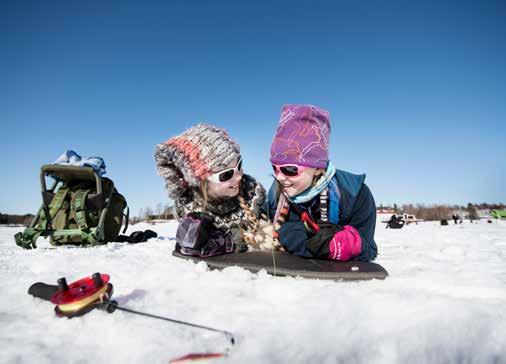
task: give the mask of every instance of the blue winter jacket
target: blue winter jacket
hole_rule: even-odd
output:
[[[329,186],[329,199],[328,214],[329,222],[342,226],[350,225],[357,229],[362,239],[362,252],[352,260],[368,261],[375,259],[377,255],[377,248],[374,237],[376,218],[376,209],[373,197],[368,187],[364,183],[365,175],[356,175],[345,171],[337,170],[335,175]],[[287,220],[281,227],[279,231],[279,241],[289,253],[309,258],[313,255],[306,249],[306,240],[313,234],[306,229],[300,217],[292,209]],[[269,191],[265,207],[268,218],[273,221],[278,201],[276,194],[276,182],[274,182]],[[297,205],[304,210],[308,211],[316,222],[320,218],[319,205],[319,195],[309,202]]]

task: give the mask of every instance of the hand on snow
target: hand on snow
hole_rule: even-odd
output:
[[[214,228],[213,222],[214,218],[209,214],[201,212],[191,212],[182,220],[176,233],[176,240],[179,245],[198,250],[202,249],[208,242],[209,234]]]
[[[333,237],[338,231],[342,229],[340,226],[334,224],[328,223],[319,224],[320,231],[314,235],[306,241],[306,246],[310,253],[316,258],[322,258],[327,259],[329,256],[329,243]]]
[[[329,251],[328,258],[334,260],[347,261],[356,256],[360,254],[361,250],[361,238],[359,233],[353,226],[347,225],[340,231],[336,232],[330,241],[329,245]]]
[[[320,224],[320,231],[306,241],[306,246],[310,253],[316,258],[320,258],[343,261],[347,261],[361,253],[361,238],[357,230],[353,227],[349,225],[342,227],[330,223]]]
[[[214,219],[213,216],[207,213],[203,212],[191,212],[186,215],[186,216],[195,219],[199,220],[203,223],[207,225],[208,224],[213,223]]]

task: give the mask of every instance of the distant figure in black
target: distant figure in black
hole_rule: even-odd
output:
[[[403,217],[398,217],[394,214],[395,215],[392,215],[390,219],[387,223],[386,228],[397,229],[399,229],[403,227],[405,223],[405,221],[401,218]]]
[[[452,220],[453,219],[455,224],[459,224],[458,223],[459,218],[460,218],[458,214],[453,214],[452,216]]]

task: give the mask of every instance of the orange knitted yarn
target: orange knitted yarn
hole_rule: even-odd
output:
[[[204,179],[208,177],[211,173],[207,165],[201,157],[199,147],[187,139],[183,137],[174,137],[165,142],[167,144],[173,146],[178,150],[185,155],[195,175],[200,179]]]

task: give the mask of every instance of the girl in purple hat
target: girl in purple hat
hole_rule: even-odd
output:
[[[329,112],[313,105],[285,105],[271,146],[271,161],[275,179],[268,194],[266,210],[270,220],[274,222],[275,236],[286,251],[304,257],[345,261],[352,260],[371,261],[377,256],[377,248],[374,238],[376,211],[374,199],[369,189],[364,183],[365,175],[357,175],[336,169],[328,157],[328,148],[330,132]]]

